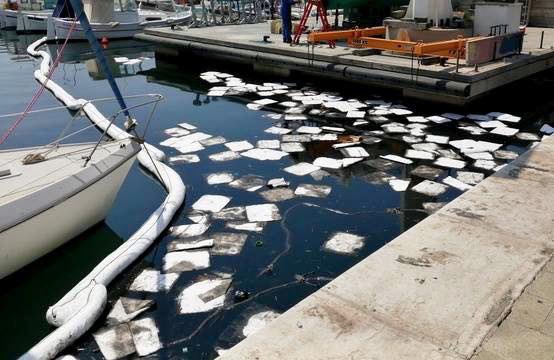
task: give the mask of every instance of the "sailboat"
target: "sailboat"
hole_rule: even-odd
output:
[[[115,198],[141,147],[133,139],[122,141],[110,141],[101,143],[95,148],[95,143],[59,145],[43,148],[25,148],[0,151],[0,280],[52,251],[104,219],[111,207]]]
[[[94,143],[61,144],[71,135],[62,136],[54,142],[42,147],[14,149],[0,151],[0,280],[60,246],[105,218],[131,167],[141,149],[141,140],[129,134],[125,135],[120,134],[117,140],[106,140],[107,132],[120,114],[126,116],[126,127],[132,129],[135,123],[111,73],[105,57],[85,17],[83,28],[88,30],[83,34],[89,41],[107,78],[121,109],[107,120],[94,108],[92,112],[97,117],[109,122],[99,140]],[[38,96],[35,97],[24,113],[18,114],[17,120],[0,139],[0,146],[23,119]],[[72,110],[87,110],[87,101]],[[153,96],[156,100],[144,103],[143,105],[159,101],[161,96]]]

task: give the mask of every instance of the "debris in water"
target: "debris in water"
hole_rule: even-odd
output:
[[[256,145],[257,145],[258,148],[263,149],[279,149],[280,147],[280,141],[278,140],[259,140]]]
[[[163,270],[167,273],[177,273],[204,269],[210,267],[210,261],[209,252],[204,250],[198,251],[186,251],[170,252],[165,255],[163,259]],[[214,248],[216,245],[215,238],[214,240]]]
[[[183,123],[179,123],[176,125],[186,130],[193,131],[197,129],[197,127],[191,124],[184,122]]]
[[[492,154],[491,154],[488,152],[477,152],[473,153],[470,153],[464,154],[468,157],[475,160],[492,160],[493,158]]]
[[[261,232],[263,231],[265,224],[266,223],[260,222],[228,222],[225,226],[231,229],[242,231]]]
[[[411,175],[418,176],[418,177],[430,180],[434,180],[441,176],[445,174],[444,170],[425,165],[420,165],[413,170],[411,171]]]
[[[277,189],[273,189],[262,192],[260,192],[260,194],[266,201],[271,202],[278,202],[287,200],[291,199],[295,197],[295,195],[293,191],[287,188],[275,188]]]
[[[336,232],[324,245],[324,249],[330,251],[335,252],[341,254],[352,254],[363,247],[365,239],[364,237],[353,234],[342,232]]]
[[[159,338],[159,331],[153,318],[145,318],[139,320],[133,321],[129,323],[130,331],[131,331],[137,354],[140,356],[146,356],[155,352],[161,349],[162,345]]]
[[[492,170],[499,165],[495,162],[491,160],[476,160],[473,165],[474,167],[483,169],[488,170]]]
[[[274,204],[261,204],[257,205],[246,206],[247,217],[249,222],[263,222],[276,221],[281,219],[281,215],[280,215],[278,207]]]
[[[271,311],[266,311],[260,312],[251,316],[248,320],[246,325],[242,331],[243,336],[247,337],[259,331],[265,327],[279,316],[279,314],[275,312],[270,310]]]
[[[320,169],[321,170],[317,170],[311,173],[310,174],[310,175],[313,179],[317,181],[321,181],[324,177],[329,176],[330,176],[330,173],[324,170]],[[352,159],[354,159],[353,157]]]
[[[206,178],[207,183],[211,185],[222,184],[230,183],[234,180],[234,176],[230,173],[224,172],[220,173],[216,173],[208,175]]]
[[[459,129],[467,132],[471,134],[472,135],[478,135],[476,136],[482,135],[488,133],[486,130],[480,127],[476,126],[460,126]]]
[[[204,195],[192,205],[193,209],[201,211],[212,212],[218,212],[222,210],[229,202],[231,198],[219,195]]]
[[[339,169],[343,167],[343,162],[341,161],[343,160],[324,157],[319,157],[314,160],[313,164],[317,166],[322,168]]]
[[[471,189],[473,186],[467,184],[457,179],[450,176],[448,176],[442,180],[443,183],[450,186],[455,188],[461,191],[465,191]]]
[[[489,120],[487,121],[481,121],[476,124],[485,129],[494,129],[500,127],[504,127],[507,125],[497,120]]]
[[[169,227],[169,231],[172,236],[183,238],[197,236],[204,234],[210,226],[209,224],[205,223],[196,223],[194,224],[182,225]]]
[[[131,285],[129,289],[132,291],[157,292],[164,291],[166,292],[170,290],[174,283],[177,279],[179,275],[175,273],[163,274],[156,270],[152,269],[145,269],[137,276]]]
[[[212,235],[214,242],[214,246],[210,249],[211,255],[238,255],[242,250],[247,239],[248,235],[240,233],[223,233],[217,233]]]
[[[466,116],[468,117],[467,118],[471,120],[483,122],[488,121],[492,120],[491,119],[490,117],[486,115],[474,114],[470,114]]]
[[[178,239],[170,242],[167,247],[168,252],[188,250],[193,250],[207,248],[212,247],[214,243],[213,239],[200,239],[197,238],[193,239]]]
[[[241,156],[260,160],[262,161],[267,160],[279,160],[284,157],[289,155],[288,152],[280,151],[271,149],[267,149],[253,148],[255,149],[248,150],[240,154],[243,155]]]
[[[281,143],[281,150],[288,153],[303,152],[306,150],[302,143],[298,142],[285,142]]]
[[[498,127],[494,129],[491,131],[489,132],[492,134],[510,137],[516,135],[519,131],[519,129],[509,127],[505,126],[501,126],[503,127]]]
[[[289,173],[299,176],[304,176],[309,174],[317,170],[320,170],[320,167],[304,162],[303,162],[284,168],[283,170]]]
[[[411,147],[416,150],[420,151],[424,151],[433,153],[437,153],[435,152],[440,149],[440,146],[438,144],[434,143],[420,143],[418,144],[412,144]]]
[[[131,331],[129,325],[125,323],[126,324],[121,324],[111,327],[103,328],[93,334],[93,336],[104,358],[108,360],[113,360],[123,358],[136,352],[136,350]]]
[[[178,298],[180,314],[190,314],[207,312],[224,305],[226,294],[233,280],[229,278],[213,278],[197,282],[185,288],[181,293]]]
[[[338,135],[336,134],[315,134],[311,136],[311,139],[314,141],[337,141],[338,139]]]
[[[516,159],[519,155],[518,153],[512,151],[504,150],[498,150],[493,153],[495,158],[505,160],[512,160]]]
[[[227,208],[220,211],[212,214],[213,219],[220,220],[242,220],[246,219],[246,211],[244,207],[230,207],[232,208]]]
[[[297,134],[298,133],[305,134],[317,134],[321,133],[322,129],[318,127],[308,126],[302,126],[296,129]]]
[[[349,147],[341,149],[340,148],[340,152],[346,157],[359,158],[369,157],[369,153],[362,147]]]
[[[266,99],[261,99],[254,101],[254,103],[260,105],[265,106],[270,105],[276,103],[277,103],[277,101],[272,99],[264,98]]]
[[[438,124],[442,124],[447,123],[452,121],[452,119],[448,118],[445,116],[431,116],[427,117],[428,120]]]
[[[116,302],[107,316],[106,321],[108,325],[115,325],[128,322],[149,309],[154,305],[154,300],[144,300],[121,297]]]
[[[452,159],[444,157],[439,157],[434,163],[435,165],[447,168],[459,169],[463,169],[466,165],[466,162],[459,160]]]
[[[452,159],[460,160],[463,158],[451,149],[439,149],[435,151],[442,157]]]
[[[252,149],[255,147],[252,144],[247,141],[236,141],[234,142],[229,142],[224,144],[228,149],[235,152],[239,152]]]
[[[417,150],[407,149],[405,155],[403,155],[407,158],[415,159],[430,160],[434,160],[436,155],[430,152]]]
[[[267,182],[267,186],[271,188],[286,187],[287,187],[291,184],[288,182],[283,178],[274,178],[276,179],[272,179]]]
[[[447,118],[451,120],[456,120],[454,121],[460,120],[464,118],[464,115],[462,115],[454,113],[445,113],[440,116]]]
[[[398,192],[402,192],[406,191],[410,184],[411,180],[405,180],[395,179],[391,179],[390,181],[389,179],[389,184],[394,191]]]
[[[239,153],[232,151],[223,151],[225,152],[216,153],[208,156],[213,161],[221,162],[224,161],[228,161],[237,159],[241,157]]]
[[[441,208],[447,204],[446,202],[435,202],[437,203],[431,202],[423,202],[422,205],[424,209],[428,214],[432,214],[436,212],[441,209]]]
[[[540,137],[537,135],[532,133],[526,132],[520,132],[516,134],[516,138],[520,140],[529,141],[540,141]]]
[[[182,155],[174,156],[169,158],[169,162],[172,164],[191,163],[196,163],[200,162],[200,159],[198,155],[192,154],[188,154],[190,155]]]
[[[469,185],[476,185],[480,182],[484,180],[484,174],[476,172],[462,171],[458,171],[457,174],[456,178],[460,181]]]
[[[278,127],[273,126],[265,130],[266,133],[269,133],[279,135],[283,135],[292,132],[292,129],[289,129]]]
[[[412,164],[413,162],[413,161],[400,156],[394,155],[381,155],[380,158],[391,161],[404,164]]]
[[[320,198],[327,197],[330,193],[332,189],[330,186],[322,185],[300,184],[295,191],[294,194],[300,196],[304,196]]]
[[[429,120],[422,116],[409,116],[405,118],[412,123],[425,123],[429,122]]]
[[[229,184],[229,186],[251,192],[254,192],[266,185],[266,181],[262,178],[258,176],[251,175],[247,175],[235,180]]]
[[[200,143],[196,142],[192,143],[177,147],[176,149],[183,154],[185,154],[193,152],[197,152],[205,149]]]
[[[448,188],[444,185],[433,181],[427,180],[422,181],[422,182],[411,188],[411,190],[428,196],[437,196],[446,192]]]
[[[342,160],[342,166],[345,168],[350,166],[356,163],[360,162],[364,160],[364,158],[345,158],[343,159]]]
[[[430,135],[426,135],[426,142],[441,144],[448,144],[449,140],[449,137],[447,136]]]
[[[521,119],[521,117],[516,116],[509,114],[499,114],[501,115],[497,116],[497,120],[504,121],[502,122],[518,123]]]
[[[309,135],[294,134],[292,135],[288,134],[290,135],[283,135],[281,140],[284,142],[297,142],[301,143],[306,142],[311,142],[312,140],[311,136]]]
[[[177,127],[173,128],[172,128],[164,130],[164,133],[171,136],[178,137],[184,136],[190,134],[190,131]]]
[[[372,159],[364,161],[364,165],[365,164],[373,168],[383,171],[388,171],[396,169],[402,166],[396,162],[391,161],[379,158],[377,159]]]
[[[225,138],[221,136],[217,136],[206,139],[200,140],[198,142],[204,146],[212,146],[222,144],[226,142],[227,141],[226,138]]]

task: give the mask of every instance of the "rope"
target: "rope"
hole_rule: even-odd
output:
[[[49,72],[48,73],[46,81],[41,85],[31,100],[22,114],[18,118],[2,136],[0,139],[0,146],[4,143],[20,124],[25,118],[27,114],[32,108],[38,100],[44,91],[48,82],[59,64],[61,57],[74,29],[75,29],[77,22],[76,18],[70,28],[67,37],[58,54]]]

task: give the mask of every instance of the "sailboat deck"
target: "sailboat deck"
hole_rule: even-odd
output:
[[[27,195],[67,177],[75,174],[82,170],[85,163],[84,157],[89,156],[96,143],[81,143],[83,144],[62,145],[48,154],[45,161],[33,164],[23,165],[22,160],[26,155],[33,153],[43,153],[47,148],[29,148],[0,151],[0,206]],[[99,162],[120,149],[121,142],[107,142],[98,147],[88,166],[98,166]],[[5,176],[1,176],[5,170],[9,170],[10,174]]]

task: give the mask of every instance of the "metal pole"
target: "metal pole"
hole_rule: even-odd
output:
[[[543,45],[544,39],[545,31],[542,31],[541,34],[540,45],[540,49],[543,49]]]

